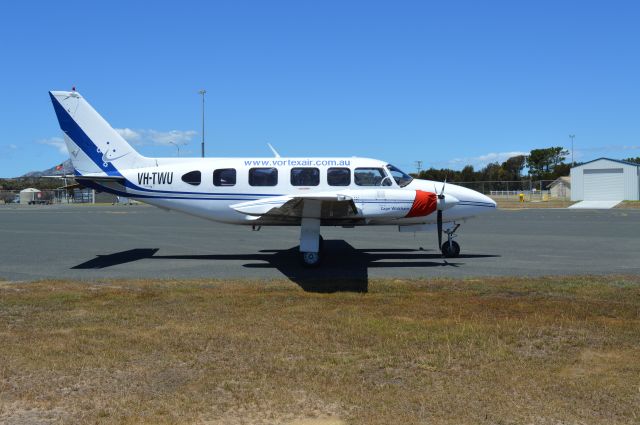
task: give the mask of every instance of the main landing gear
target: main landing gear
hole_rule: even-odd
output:
[[[306,267],[317,267],[321,264],[324,241],[320,233],[320,220],[313,218],[303,218],[301,223],[300,244],[300,252],[302,264]]]
[[[303,205],[300,234],[300,251],[302,264],[306,267],[317,267],[320,263],[322,259],[322,249],[323,241],[320,235],[320,230],[321,202],[314,200],[306,200]]]
[[[444,230],[447,236],[447,241],[442,244],[441,248],[442,256],[446,258],[454,258],[459,256],[460,252],[460,245],[452,239],[458,236],[455,233],[458,228],[459,228],[460,224],[457,224],[452,228]]]
[[[324,243],[324,239],[320,234],[319,239],[319,248],[318,252],[300,252],[301,257],[301,261],[304,266],[311,268],[319,266],[323,258],[324,254],[324,248],[323,250]]]

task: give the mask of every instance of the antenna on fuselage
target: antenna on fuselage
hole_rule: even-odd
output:
[[[268,146],[273,153],[276,158],[280,158],[281,157],[280,155],[273,146],[269,143],[267,143]]]

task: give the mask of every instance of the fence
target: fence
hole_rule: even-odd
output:
[[[30,197],[25,197],[24,201],[32,201],[36,203],[58,204],[67,203],[95,203],[95,190],[86,188],[84,189],[75,189],[70,191],[63,189],[44,189],[37,192],[29,193]],[[0,190],[0,203],[20,203],[20,190]]]
[[[466,187],[487,195],[494,197],[517,197],[522,193],[527,200],[545,200],[549,199],[570,200],[570,185],[566,182],[554,180],[521,180],[519,181],[486,181],[464,182],[453,182],[454,184]]]

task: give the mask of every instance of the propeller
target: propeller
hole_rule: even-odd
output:
[[[442,220],[442,211],[438,209],[437,214],[437,222],[438,242],[438,249],[441,249],[442,243],[442,227],[443,229]]]

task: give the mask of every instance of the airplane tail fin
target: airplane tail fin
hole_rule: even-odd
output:
[[[143,156],[133,149],[121,135],[108,124],[77,91],[51,91],[49,93],[75,170],[76,174],[99,173],[114,176],[120,175],[119,169],[136,168],[155,165],[155,160]]]

